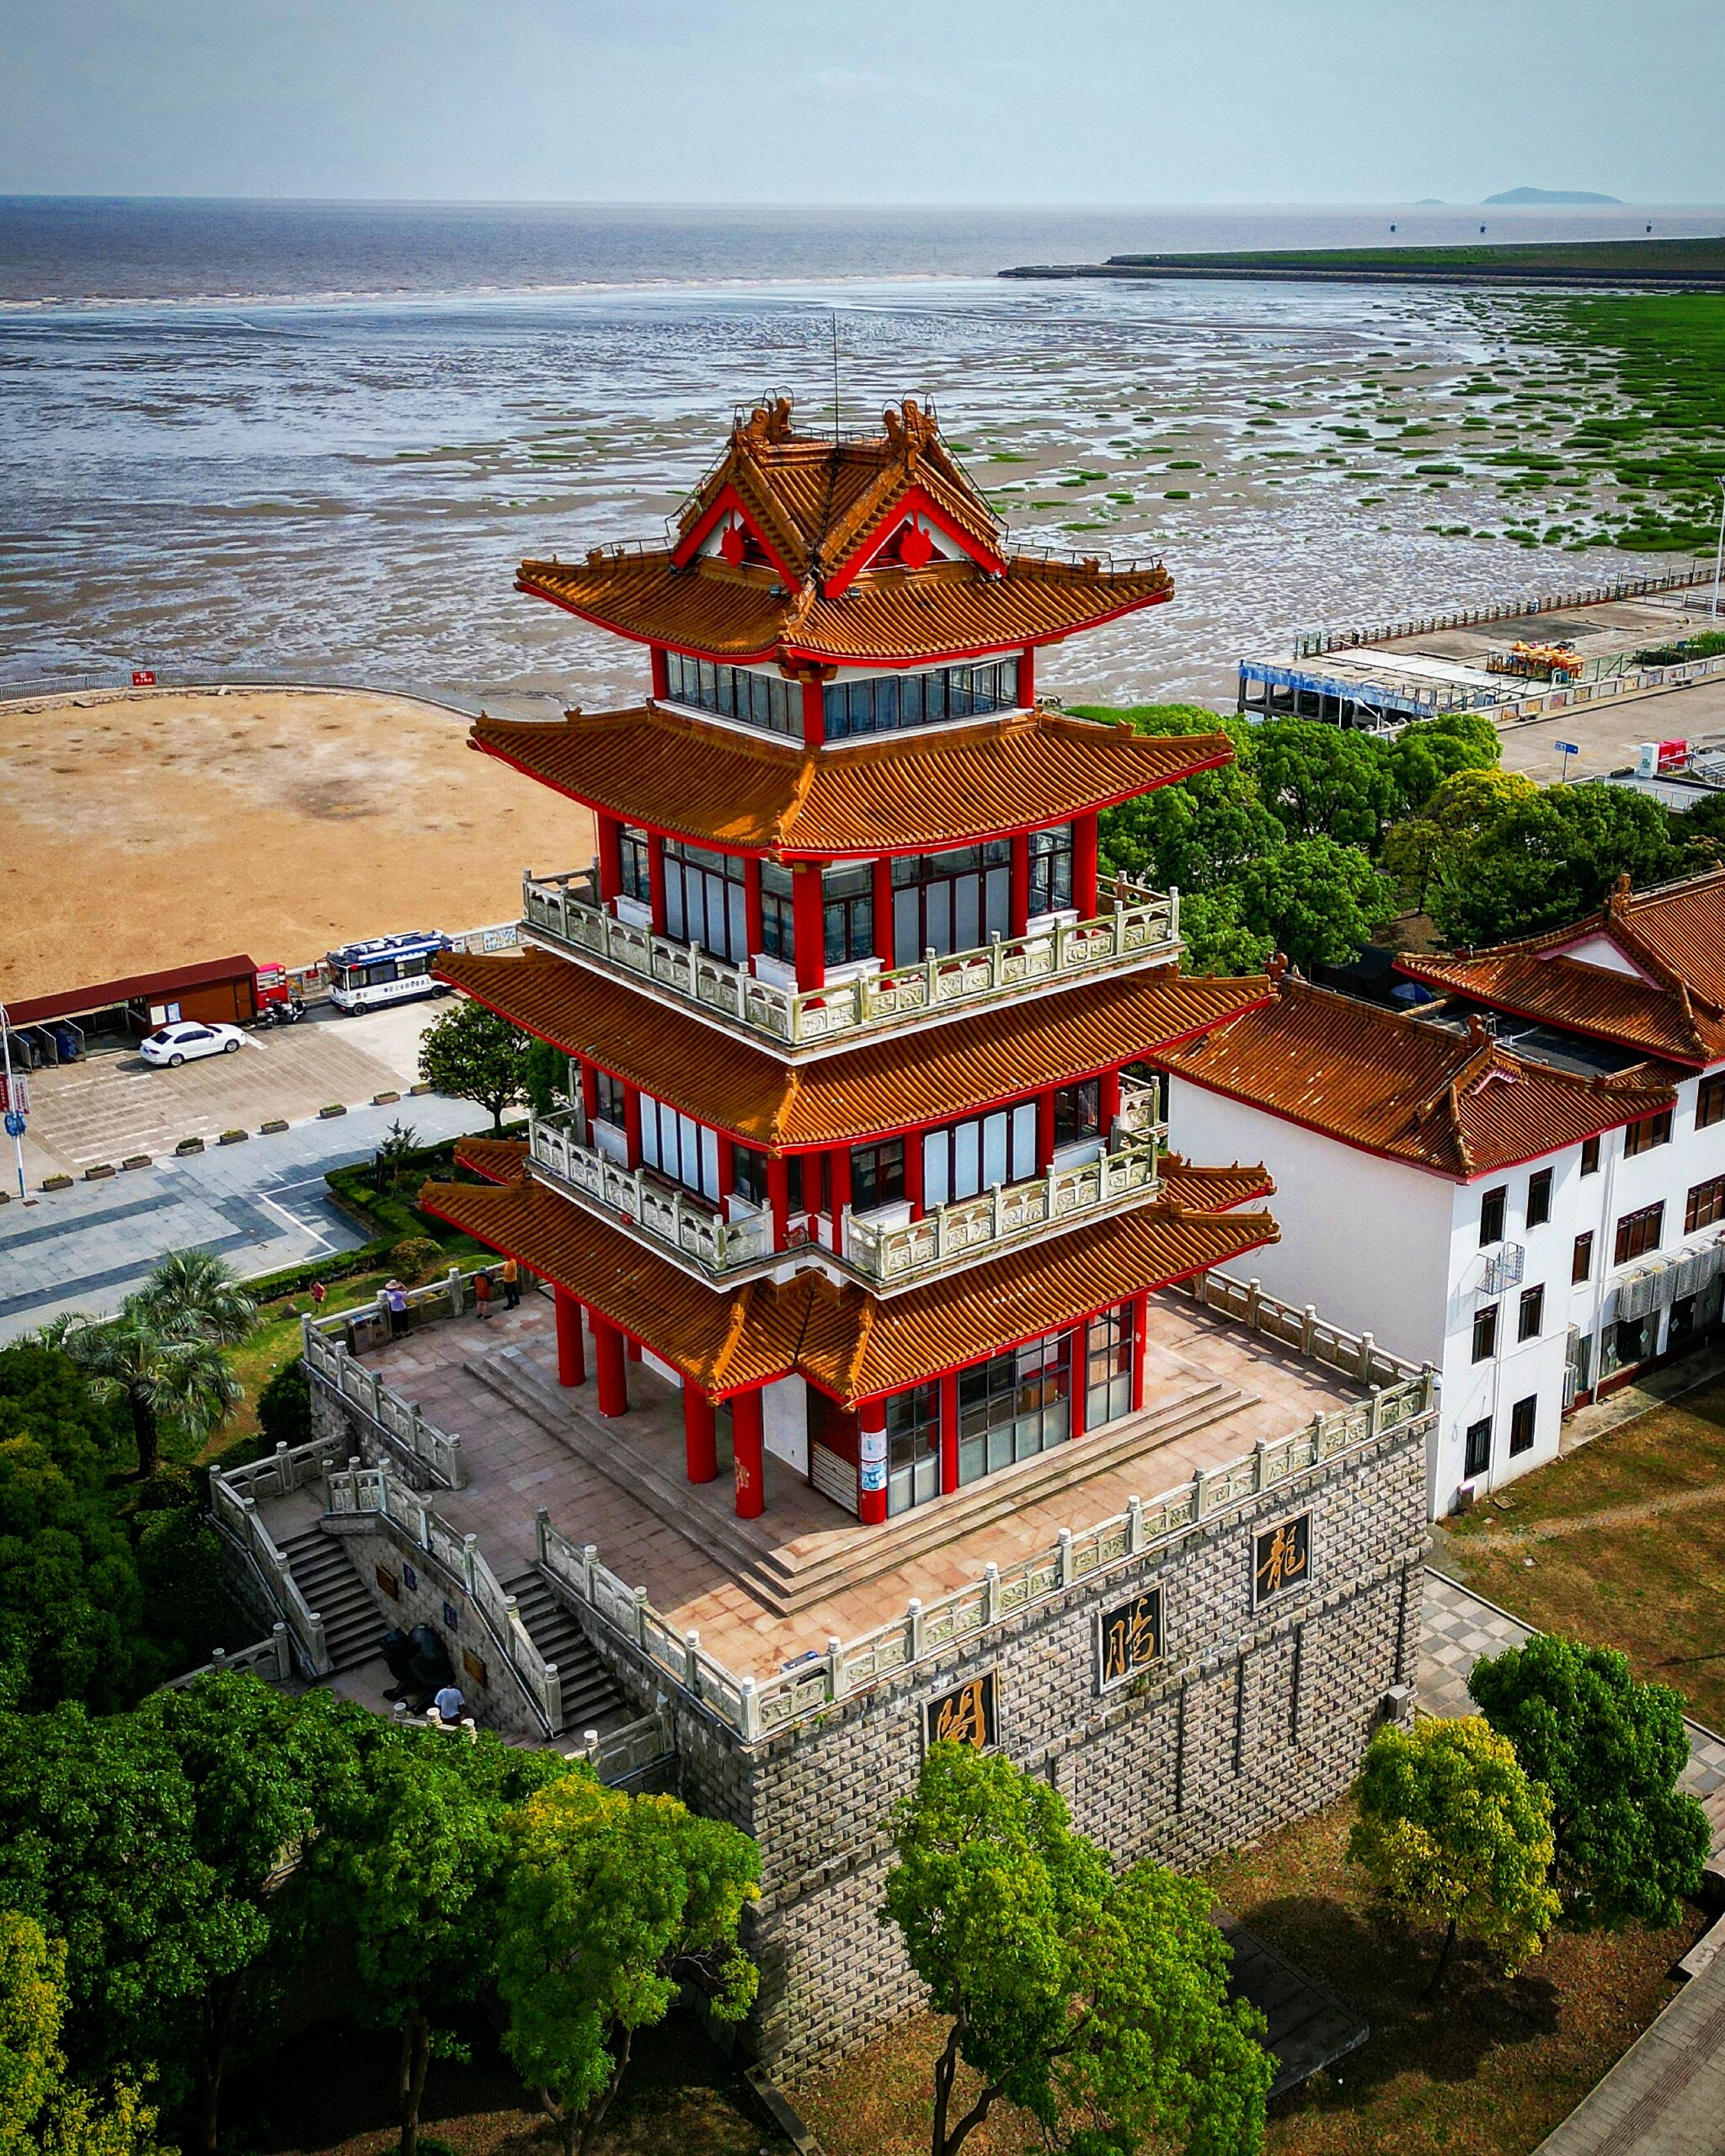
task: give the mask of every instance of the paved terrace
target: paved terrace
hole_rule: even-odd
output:
[[[812,1489],[793,1469],[767,1455],[766,1513],[753,1523],[735,1518],[723,1416],[718,1481],[697,1487],[684,1480],[681,1405],[676,1390],[640,1363],[629,1364],[630,1412],[613,1422],[598,1417],[593,1379],[571,1392],[558,1387],[549,1300],[530,1294],[518,1310],[435,1323],[364,1358],[434,1423],[461,1437],[470,1481],[462,1492],[433,1493],[438,1511],[457,1532],[473,1532],[498,1577],[507,1578],[534,1563],[536,1508],[574,1543],[595,1545],[601,1560],[737,1675],[769,1676],[798,1656],[902,1617],[911,1597],[928,1603],[1053,1544],[1064,1527],[1076,1531],[1250,1453],[1257,1439],[1279,1439],[1362,1393],[1297,1356],[1172,1294],[1151,1298],[1144,1412],[1129,1422],[986,1478],[952,1499],[868,1529]]]

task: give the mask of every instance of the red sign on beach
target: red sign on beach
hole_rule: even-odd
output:
[[[131,675],[131,685],[135,687],[156,686],[156,675],[152,670],[134,670]]]

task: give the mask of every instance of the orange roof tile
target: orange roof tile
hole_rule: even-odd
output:
[[[1135,1059],[1252,1008],[1271,993],[1266,980],[1185,978],[1170,966],[1112,977],[1070,990],[1009,1003],[941,1026],[900,1034],[793,1069],[756,1047],[728,1038],[720,1053],[713,1027],[576,962],[533,949],[522,958],[447,953],[436,969],[441,976],[565,1054],[583,1057],[697,1119],[775,1153],[873,1137],[956,1117]]]
[[[1097,723],[1045,710],[953,727],[881,736],[811,752],[766,736],[756,739],[652,705],[545,723],[479,719],[470,732],[473,746],[593,808],[696,842],[784,857],[927,852],[994,835],[1060,822],[1232,760],[1227,735],[1145,736],[1124,723]]]
[[[1060,638],[1172,597],[1172,579],[1161,565],[1116,573],[1092,565],[1009,557],[1005,574],[995,575],[967,563],[937,563],[916,571],[900,568],[865,571],[836,599],[823,595],[813,583],[788,593],[766,569],[737,568],[705,556],[679,570],[666,551],[611,552],[595,549],[580,563],[527,560],[521,564],[516,587],[623,637],[735,662],[776,662],[791,670],[811,664],[914,664],[1014,649]]]
[[[1140,1292],[1226,1262],[1278,1238],[1276,1225],[1266,1213],[1199,1213],[1164,1200],[1007,1254],[958,1276],[909,1290],[885,1305],[810,1270],[781,1285],[759,1281],[726,1294],[713,1291],[541,1183],[530,1181],[499,1185],[427,1184],[419,1194],[421,1207],[567,1289],[717,1397],[798,1372],[847,1407],[1076,1322]]]
[[[1274,1194],[1275,1186],[1264,1165],[1218,1166],[1193,1165],[1178,1152],[1163,1154],[1159,1168],[1168,1193],[1189,1209],[1205,1212],[1231,1209],[1251,1199],[1266,1198]]]
[[[1397,958],[1397,968],[1412,978],[1455,991],[1494,1008],[1694,1066],[1725,1058],[1725,869],[1636,896],[1622,878],[1599,913],[1576,925],[1477,953]],[[1610,943],[1634,973],[1571,954],[1597,939]]]
[[[1215,1034],[1157,1056],[1177,1076],[1371,1152],[1464,1181],[1546,1154],[1674,1104],[1672,1088],[1644,1066],[1597,1081],[1518,1058],[1477,1031],[1464,1034],[1286,979],[1274,1001]]]

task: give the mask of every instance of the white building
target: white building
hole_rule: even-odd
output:
[[[1253,1259],[1263,1287],[1440,1370],[1443,1404],[1429,1467],[1434,1516],[1553,1458],[1567,1410],[1697,1342],[1719,1323],[1725,1248],[1725,872],[1633,897],[1623,888],[1582,926],[1480,954],[1401,961],[1404,972],[1445,992],[1442,1002],[1407,1016],[1286,979],[1274,1003],[1168,1056],[1171,1139],[1183,1152],[1208,1160],[1264,1161],[1275,1179],[1283,1240]]]

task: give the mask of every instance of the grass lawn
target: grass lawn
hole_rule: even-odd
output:
[[[1725,1730],[1725,1611],[1718,1590],[1725,1559],[1725,1382],[1647,1412],[1517,1483],[1471,1514],[1445,1524],[1445,1550],[1435,1561],[1484,1596],[1540,1627],[1623,1650],[1639,1675],[1670,1684],[1683,1694],[1697,1721]]]
[[[1677,1932],[1594,1939],[1558,1937],[1513,1981],[1460,1948],[1437,2002],[1419,1999],[1437,1942],[1381,1931],[1343,1855],[1353,1807],[1345,1801],[1210,1868],[1218,1898],[1242,1920],[1356,2005],[1373,2025],[1369,2043],[1275,2107],[1267,2146],[1274,2156],[1525,2156],[1592,2086],[1676,1991],[1667,1971],[1700,1933],[1701,1919]],[[932,2063],[945,2027],[927,2016],[892,2032],[836,2071],[796,2090],[798,2106],[830,2156],[919,2156],[927,2148]],[[1014,2156],[1036,2137],[1023,2118],[998,2110],[966,2146],[990,2156]]]

